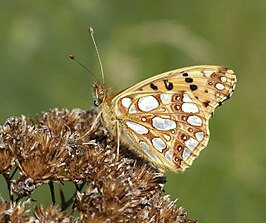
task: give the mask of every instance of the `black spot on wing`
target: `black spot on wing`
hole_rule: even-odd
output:
[[[158,87],[152,83],[151,82],[150,87],[154,90],[158,90]]]
[[[206,101],[202,103],[205,105],[203,106],[208,107],[210,103],[210,101]]]
[[[190,89],[193,91],[197,90],[199,88],[195,85],[190,85]]]
[[[192,83],[193,81],[193,79],[189,77],[185,78],[185,81],[188,83]]]
[[[169,80],[164,80],[164,84],[166,89],[168,90],[172,90],[173,88],[173,83],[169,82],[167,81]]]

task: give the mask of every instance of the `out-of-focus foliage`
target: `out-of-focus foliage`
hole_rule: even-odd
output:
[[[96,55],[87,31],[89,26],[93,26],[104,66],[107,84],[115,89],[119,90],[155,74],[175,68],[198,64],[211,64],[224,65],[232,68],[239,79],[233,98],[218,109],[211,121],[211,138],[208,146],[190,169],[183,174],[167,174],[168,180],[166,192],[171,194],[172,199],[179,198],[178,203],[190,211],[190,217],[201,222],[235,222],[259,222],[265,218],[266,182],[265,174],[266,170],[265,119],[266,102],[265,91],[266,76],[265,72],[266,38],[266,26],[265,1],[178,1],[172,0],[163,2],[158,0],[136,1],[124,1],[120,0],[110,1],[71,1],[67,0],[63,1],[9,1],[1,0],[0,5],[0,103],[1,107],[0,118],[2,124],[10,116],[24,114],[33,116],[54,107],[72,107],[88,108],[92,106],[92,87],[93,77],[79,66],[68,59],[68,54],[74,53],[100,80],[100,73]],[[5,186],[1,178],[0,187],[1,194],[4,190]],[[35,196],[42,196],[41,192]]]

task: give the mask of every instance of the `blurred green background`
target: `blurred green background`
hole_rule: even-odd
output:
[[[96,55],[87,31],[89,26],[93,26],[105,70],[106,82],[115,89],[120,90],[151,76],[172,69],[189,65],[204,64],[224,65],[232,68],[237,75],[238,83],[232,99],[216,110],[210,124],[211,138],[208,146],[190,169],[183,174],[167,173],[166,194],[170,194],[172,200],[178,198],[177,205],[187,209],[191,218],[204,222],[237,222],[241,223],[264,222],[266,218],[266,144],[264,139],[266,130],[266,102],[265,91],[266,75],[265,71],[266,45],[266,1],[232,1],[228,0],[222,1],[181,1],[176,0],[160,1],[156,0],[136,1],[115,0],[111,1],[81,0],[47,1],[8,1],[0,0],[0,101],[1,105],[0,116],[1,124],[9,117],[24,114],[33,116],[54,107],[76,108],[90,108],[92,104],[92,88],[93,78],[76,63],[68,59],[69,54],[74,53],[91,70],[100,78],[100,72]],[[0,192],[5,191],[4,181],[0,178]]]

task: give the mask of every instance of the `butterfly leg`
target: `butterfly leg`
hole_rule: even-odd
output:
[[[119,156],[120,142],[120,135],[121,131],[120,133],[119,121],[117,119],[115,122],[116,130],[116,134],[117,140],[116,138],[117,142],[117,148],[116,161],[118,161]]]
[[[90,128],[84,135],[79,138],[82,139],[88,135],[89,135],[98,128],[98,127],[102,113],[103,112],[99,112],[93,122]]]

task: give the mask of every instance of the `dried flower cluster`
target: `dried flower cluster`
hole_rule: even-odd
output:
[[[162,195],[165,177],[151,167],[140,158],[136,158],[127,148],[121,147],[119,157],[116,156],[116,145],[114,140],[100,123],[96,131],[88,132],[96,115],[96,111],[85,111],[78,108],[71,111],[64,109],[55,109],[43,114],[41,118],[35,120],[23,116],[10,118],[0,128],[0,172],[5,178],[10,195],[10,201],[6,201],[0,196],[0,222],[95,222],[195,222],[188,220],[183,208],[175,208],[175,204],[166,196]],[[77,189],[70,200],[63,202],[60,208],[56,204],[53,194],[53,183],[61,184],[65,181],[73,182]],[[34,208],[30,197],[36,188],[44,184],[50,185],[52,198],[51,205],[45,207],[40,203]],[[71,212],[65,210],[69,205],[73,207]],[[77,216],[72,215],[75,210]],[[34,209],[33,214],[29,212]]]

